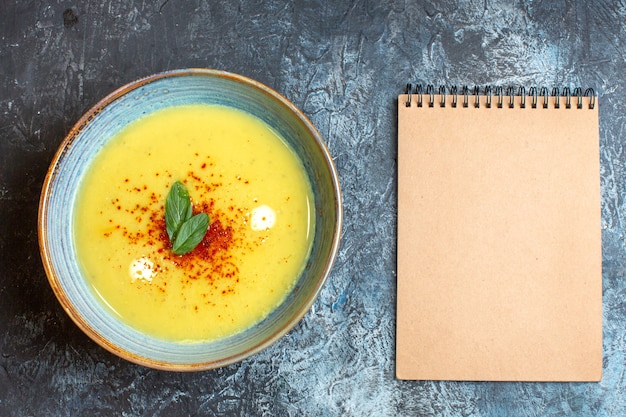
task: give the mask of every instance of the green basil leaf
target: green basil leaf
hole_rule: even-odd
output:
[[[192,206],[189,194],[182,182],[176,181],[171,188],[166,199],[165,206],[165,212],[166,228],[170,241],[174,241],[183,223],[192,217]]]
[[[174,254],[181,255],[186,254],[195,248],[203,239],[208,229],[209,221],[209,216],[205,213],[199,213],[184,222],[181,226],[173,242],[172,250]]]

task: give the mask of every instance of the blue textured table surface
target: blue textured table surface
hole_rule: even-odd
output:
[[[315,416],[353,415],[358,416],[626,416],[626,146],[626,89],[622,86],[626,71],[626,7],[622,2],[454,1],[391,2],[366,0],[358,2],[276,1],[89,1],[85,2],[4,0],[0,6],[0,416],[180,416],[184,415]],[[279,91],[304,111],[323,134],[338,167],[345,200],[345,224],[341,250],[335,267],[317,302],[300,324],[276,344],[241,363],[216,370],[197,373],[165,373],[130,364],[110,354],[88,339],[62,311],[48,284],[38,253],[36,221],[40,188],[50,161],[62,138],[85,110],[118,86],[154,72],[183,67],[212,67],[252,77]],[[604,377],[600,383],[492,383],[398,381],[394,378],[396,213],[396,101],[407,82],[459,85],[593,87],[598,92],[600,111],[603,260]]]

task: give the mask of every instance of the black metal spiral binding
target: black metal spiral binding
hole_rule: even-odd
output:
[[[573,94],[573,95],[577,96],[577,109],[582,109],[583,106],[582,101],[582,89],[579,87],[578,87],[574,89]]]
[[[480,106],[480,90],[478,86],[476,86],[474,87],[474,91],[473,93],[475,97],[475,108],[479,108]]]
[[[420,85],[418,85],[416,89],[416,92],[418,96],[418,103],[417,101],[418,107],[422,107],[423,103],[422,96],[422,86]]]
[[[446,103],[446,91],[445,93],[446,87],[443,85],[442,84],[439,88],[439,94],[441,98],[440,105],[440,107],[445,107]]]
[[[504,97],[503,90],[504,92],[503,88],[504,87],[498,86],[495,91],[496,91],[496,95],[498,95],[498,99],[497,106],[498,108],[502,108],[503,106],[503,95]]]
[[[569,109],[571,108],[571,93],[569,88],[568,87],[564,87],[563,90],[563,95],[565,96],[566,102],[566,108]]]
[[[430,95],[429,96],[428,108],[429,107],[434,107],[434,86],[432,85],[427,85],[426,90],[426,94]]]
[[[450,93],[452,96],[452,107],[456,109],[458,101],[457,86],[454,86],[450,88]]]
[[[468,106],[468,102],[469,88],[466,86],[464,86],[462,90],[463,90],[463,97],[464,95],[463,103],[463,107],[467,108]]]
[[[529,90],[529,94],[532,98],[531,104],[531,108],[535,109],[537,106],[538,99],[537,88],[533,86]]]
[[[507,89],[507,93],[506,93],[509,97],[509,108],[514,108],[514,104],[515,92],[514,87],[508,87]]]
[[[407,99],[406,104],[405,102],[406,107],[411,107],[412,95],[412,87],[410,83],[408,83],[406,87],[405,94],[407,94]]]
[[[585,92],[584,95],[590,97],[590,100],[589,109],[594,109],[595,107],[595,105],[596,99],[594,90],[592,88],[588,88]]]
[[[555,97],[555,105],[554,105],[556,109],[560,108],[560,96],[559,89],[558,87],[554,87],[552,91],[552,96]]]
[[[520,108],[526,108],[526,98],[530,97],[531,109],[538,109],[539,98],[542,97],[542,108],[547,109],[550,104],[550,95],[554,98],[553,104],[554,108],[559,109],[561,105],[561,97],[565,98],[565,109],[572,109],[572,97],[576,97],[576,109],[583,109],[583,97],[590,97],[588,109],[594,109],[596,102],[595,92],[593,88],[589,88],[583,91],[581,87],[577,87],[572,90],[568,87],[563,87],[562,91],[557,87],[552,88],[551,95],[547,87],[530,87],[527,95],[526,88],[522,86],[517,89],[511,86],[505,88],[501,86],[486,86],[481,95],[480,86],[475,86],[470,94],[469,86],[463,86],[460,93],[462,97],[462,107],[469,108],[469,95],[474,95],[474,108],[480,108],[480,96],[485,95],[485,106],[491,109],[493,101],[493,95],[497,96],[496,107],[500,109],[504,107],[504,95],[508,96],[508,108],[515,108],[517,101]],[[435,89],[434,85],[429,84],[424,87],[420,84],[416,84],[414,89],[412,83],[407,83],[405,91],[407,96],[406,107],[411,107],[415,96],[417,94],[416,107],[423,107],[423,94],[428,96],[427,107],[435,107]],[[444,84],[438,87],[439,107],[446,107],[446,96],[451,95],[451,107],[457,108],[459,100],[459,90],[457,86],[453,86],[448,89]]]

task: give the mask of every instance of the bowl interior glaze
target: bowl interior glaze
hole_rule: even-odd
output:
[[[293,104],[271,89],[249,78],[217,70],[191,69],[161,73],[130,83],[105,97],[79,120],[60,146],[51,164],[42,189],[38,222],[40,251],[48,279],[62,306],[75,323],[90,337],[104,348],[130,361],[158,369],[185,371],[215,368],[239,361],[269,346],[290,330],[311,307],[330,272],[338,251],[342,221],[341,191],[337,174],[329,152],[320,135],[311,123]],[[312,249],[307,263],[294,288],[281,305],[262,321],[246,331],[217,341],[193,343],[173,343],[154,338],[140,332],[123,323],[101,304],[87,284],[76,261],[73,233],[73,219],[74,203],[82,176],[99,150],[123,128],[142,116],[167,107],[187,104],[217,104],[242,110],[262,120],[284,138],[300,158],[310,179],[315,201],[315,232]]]

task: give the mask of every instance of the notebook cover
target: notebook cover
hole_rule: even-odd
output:
[[[406,107],[407,95],[398,97],[398,253],[396,374],[398,379],[520,381],[598,381],[602,374],[602,309],[600,187],[598,108],[588,109],[589,98],[584,98],[584,109],[555,107],[553,97],[548,108],[487,108],[439,106],[440,97],[436,95],[434,107]]]

